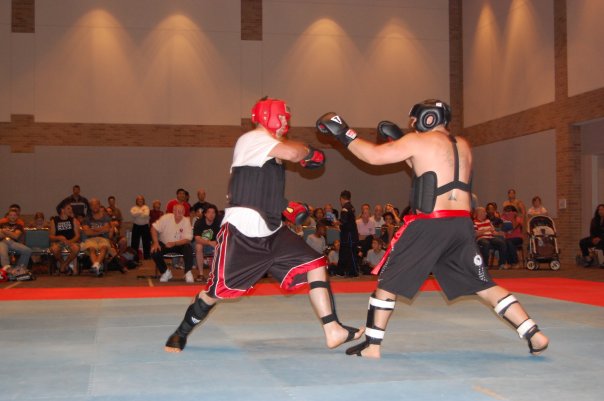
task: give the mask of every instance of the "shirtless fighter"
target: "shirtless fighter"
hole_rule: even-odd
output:
[[[411,194],[411,204],[414,214],[405,216],[403,225],[394,236],[381,262],[374,268],[373,273],[379,275],[377,288],[369,300],[365,341],[347,349],[346,354],[377,358],[381,356],[381,344],[389,318],[394,308],[397,294],[409,299],[414,297],[431,271],[436,277],[447,298],[451,300],[463,295],[476,294],[492,306],[497,313],[515,327],[520,337],[527,340],[530,354],[537,355],[546,349],[549,341],[511,293],[494,283],[486,269],[475,241],[472,220],[470,215],[472,155],[469,144],[463,138],[452,136],[447,127],[451,118],[450,107],[442,101],[430,99],[415,105],[410,112],[409,126],[412,132],[403,135],[398,127],[384,122],[378,126],[378,131],[392,141],[377,145],[357,137],[356,132],[348,127],[342,118],[334,113],[327,113],[318,119],[317,127],[320,132],[332,135],[345,145],[358,158],[372,165],[380,165],[406,161],[414,173]]]

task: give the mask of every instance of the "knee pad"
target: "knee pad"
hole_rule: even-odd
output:
[[[370,344],[381,344],[385,334],[385,330],[375,324],[375,310],[384,310],[392,312],[395,305],[395,301],[390,299],[382,300],[375,298],[375,291],[369,298],[365,335],[367,340]]]

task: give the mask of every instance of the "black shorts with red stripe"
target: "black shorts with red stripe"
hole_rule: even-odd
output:
[[[213,263],[206,290],[209,296],[216,298],[235,298],[243,295],[255,284],[268,273],[280,283],[281,289],[292,290],[307,282],[306,273],[314,269],[323,268],[328,264],[326,258],[307,245],[303,239],[284,226],[268,237],[248,237],[244,235],[233,225],[225,223],[221,228],[218,234]]]
[[[444,293],[450,300],[465,295],[470,295],[495,285],[486,268],[476,243],[473,223],[468,212],[454,211],[438,211],[428,215],[419,215],[405,216],[405,223],[395,235],[385,255],[374,271],[375,274],[379,269],[378,288],[412,299],[432,271]]]

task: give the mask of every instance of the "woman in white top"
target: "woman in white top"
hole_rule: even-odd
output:
[[[130,209],[130,213],[133,219],[133,223],[131,239],[131,247],[136,250],[138,250],[140,241],[142,238],[142,243],[144,259],[150,259],[150,249],[151,239],[149,221],[150,209],[145,203],[145,199],[142,195],[138,195],[136,199],[136,204]]]
[[[529,219],[532,217],[540,215],[548,215],[548,211],[547,210],[542,204],[541,198],[539,196],[535,196],[532,200],[532,207],[528,208],[527,215]]]

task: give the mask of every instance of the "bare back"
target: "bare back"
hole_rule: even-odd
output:
[[[455,162],[453,144],[449,138],[447,131],[434,130],[423,133],[412,133],[410,139],[413,144],[409,161],[416,175],[420,176],[426,172],[431,171],[436,172],[438,188],[454,180]],[[458,189],[454,189],[437,197],[434,210],[465,210],[470,211],[471,206],[471,193]],[[459,159],[459,181],[469,183],[471,173],[472,159],[470,146],[465,139],[456,136]]]

